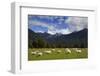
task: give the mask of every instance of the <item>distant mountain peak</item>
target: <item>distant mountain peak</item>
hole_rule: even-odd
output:
[[[61,36],[63,34],[59,33],[57,33],[53,35],[57,36]]]
[[[69,34],[65,34],[57,33],[53,35],[46,32],[42,33],[32,31],[34,30],[28,29],[28,38],[29,44],[30,44],[39,38],[44,39],[44,41],[50,45],[50,46],[55,45],[56,47],[60,46],[58,47],[71,47],[69,48],[74,47],[83,47],[81,48],[86,47],[87,47],[88,42],[87,44],[88,38],[88,29],[84,29],[79,31],[73,32]]]

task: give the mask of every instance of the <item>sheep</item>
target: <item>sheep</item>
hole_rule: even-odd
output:
[[[32,55],[36,55],[37,53],[37,51],[32,52],[34,51],[31,52]]]
[[[81,50],[76,48],[76,50],[74,50],[78,53],[81,53],[83,51]]]
[[[71,50],[67,48],[65,49],[65,53],[70,54],[71,52]]]
[[[36,55],[39,51],[38,50],[36,51],[32,51],[31,53],[32,55]]]
[[[55,49],[52,49],[52,51],[55,51]]]
[[[57,50],[57,53],[61,53],[61,50]]]
[[[39,56],[41,56],[44,54],[42,52],[38,52],[37,54],[37,58]]]
[[[49,54],[53,53],[52,52],[48,50],[49,51],[44,51],[44,53]]]

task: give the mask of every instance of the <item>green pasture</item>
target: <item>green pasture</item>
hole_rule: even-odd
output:
[[[81,53],[77,53],[74,48],[69,48],[71,51],[71,53],[67,54],[65,52],[65,48],[31,48],[33,49],[29,48],[28,51],[28,59],[29,61],[40,60],[50,60],[63,59],[81,59],[88,58],[88,49],[86,48],[78,48],[82,50],[82,52]],[[42,56],[32,55],[32,51],[38,51],[43,53],[43,55]],[[43,52],[46,51],[49,50],[53,52],[51,54],[47,54]],[[61,50],[61,52],[59,53],[56,51]],[[52,49],[55,49],[55,51],[52,51]]]

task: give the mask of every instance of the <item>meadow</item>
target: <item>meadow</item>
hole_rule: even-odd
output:
[[[75,48],[68,48],[71,51],[71,53],[65,53],[65,50],[66,48],[30,48],[28,49],[28,59],[29,61],[34,61],[35,60],[36,61],[36,60],[56,60],[56,59],[84,59],[84,58],[88,58],[88,48],[77,48],[81,50],[81,52],[80,53],[75,51]],[[37,54],[35,54],[33,55],[32,52],[38,51],[38,52],[41,52],[42,54],[41,56],[37,56]],[[45,51],[51,51],[51,53],[45,53]],[[53,49],[55,49],[53,50]],[[58,51],[58,50],[60,50]],[[60,51],[60,52],[59,52]]]

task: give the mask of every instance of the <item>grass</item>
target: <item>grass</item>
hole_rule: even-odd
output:
[[[78,59],[82,58],[80,59],[84,58],[88,58],[88,49],[86,48],[79,48],[83,51],[80,53],[78,53],[74,50],[76,49],[70,48],[68,48],[72,51],[71,52],[70,54],[67,54],[64,52],[65,48],[35,48],[31,49],[28,49],[28,59],[29,61],[38,60],[50,60],[63,59]],[[45,54],[44,52],[42,56],[38,56],[38,58],[36,55],[32,55],[31,52],[33,51],[37,51],[37,50],[41,52],[48,50],[51,50],[54,49],[56,50],[54,51],[50,54]],[[57,53],[57,50],[61,50],[61,53]]]

